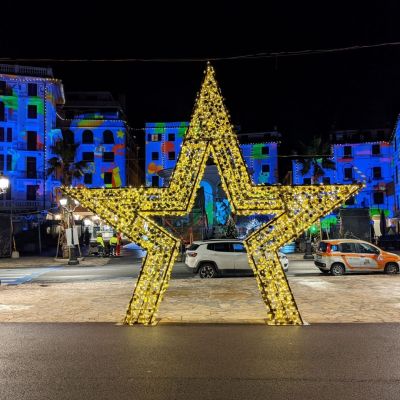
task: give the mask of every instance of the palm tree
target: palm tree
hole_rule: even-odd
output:
[[[47,176],[55,172],[56,178],[60,180],[62,185],[68,186],[72,185],[73,178],[78,178],[82,176],[87,165],[88,161],[75,161],[77,149],[79,147],[79,143],[72,143],[64,139],[66,138],[60,138],[50,147],[54,156],[48,160]],[[58,246],[62,245],[62,253],[64,258],[68,258],[70,250],[67,245],[66,230],[69,225],[73,226],[72,215],[63,209],[61,210],[60,233],[59,242],[57,246],[57,255],[58,253]]]
[[[324,141],[321,137],[317,136],[313,136],[311,142],[307,145],[300,141],[301,153],[303,155],[298,158],[298,162],[302,164],[302,168],[301,172],[303,176],[307,174],[312,169],[312,183],[316,183],[321,176],[322,178],[325,174],[325,169],[336,169],[335,163],[327,156],[331,155],[330,146],[328,141]]]
[[[47,170],[47,176],[55,172],[63,185],[68,186],[72,185],[73,178],[78,178],[84,175],[84,170],[87,165],[87,161],[75,161],[76,153],[79,143],[67,143],[64,138],[61,138],[56,141],[54,145],[50,146],[52,152],[55,156],[48,160],[49,166]]]

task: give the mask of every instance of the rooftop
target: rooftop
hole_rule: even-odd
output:
[[[13,75],[20,75],[36,77],[53,78],[53,73],[52,68],[47,68],[27,66],[18,65],[4,64],[0,64],[0,73],[8,74]]]

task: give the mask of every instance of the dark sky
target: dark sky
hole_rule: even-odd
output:
[[[342,47],[400,41],[400,6],[397,1],[321,1],[317,2],[297,1],[216,1],[212,2],[163,2],[161,7],[157,2],[113,1],[106,6],[98,2],[52,2],[47,8],[44,3],[30,5],[3,6],[0,47],[0,57],[29,58],[157,58],[220,57],[253,53]],[[269,130],[277,125],[290,147],[300,138],[304,140],[314,134],[326,135],[332,125],[342,128],[392,127],[400,110],[400,46],[330,54],[267,59],[213,62],[234,124],[241,126],[243,131]],[[64,82],[65,90],[110,90],[116,97],[120,93],[126,94],[128,116],[131,127],[142,128],[145,121],[189,120],[203,74],[205,62],[183,63],[63,63],[51,62],[36,64],[32,61],[32,65],[52,66],[56,76]]]

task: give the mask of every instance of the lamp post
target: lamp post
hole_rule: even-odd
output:
[[[6,176],[5,177],[1,171],[0,174],[0,195],[5,193],[9,187],[10,182],[8,178]]]
[[[77,258],[75,249],[73,228],[71,228],[70,218],[74,219],[73,218],[73,213],[78,206],[79,206],[79,202],[76,200],[71,201],[70,199],[66,198],[60,198],[60,204],[63,208],[67,214],[67,231],[70,235],[70,244],[68,244],[68,248],[69,258],[68,265],[75,265],[79,264],[79,260]]]

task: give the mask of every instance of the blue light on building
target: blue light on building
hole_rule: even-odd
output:
[[[63,87],[61,81],[53,78],[52,70],[48,68],[42,68],[13,65],[0,65],[0,169],[10,180],[10,187],[5,195],[0,198],[0,209],[24,209],[29,210],[46,209],[52,205],[53,178],[46,176],[49,143],[57,132],[56,125],[56,107],[64,103]]]

